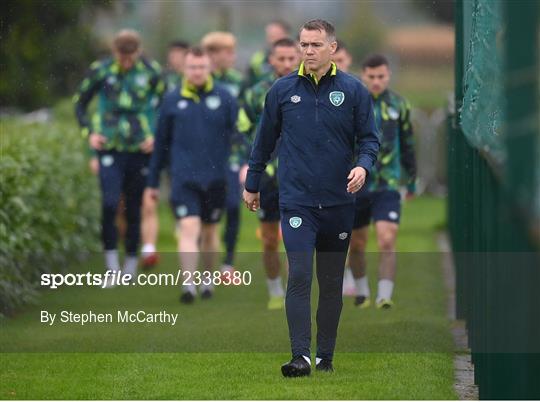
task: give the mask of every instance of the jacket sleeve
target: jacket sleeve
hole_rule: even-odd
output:
[[[101,71],[99,62],[95,62],[91,66],[89,71],[81,83],[73,99],[75,106],[75,114],[82,131],[83,138],[86,138],[93,131],[92,124],[88,116],[88,105],[99,90],[102,83],[103,77]]]
[[[252,88],[245,89],[243,96],[243,102],[242,107],[245,113],[245,117],[249,123],[249,127],[246,126],[246,130],[243,130],[247,133],[248,131],[253,129],[253,125],[256,120],[256,114],[254,98],[254,94]]]
[[[154,148],[150,162],[149,172],[147,182],[147,186],[153,188],[159,188],[160,172],[164,167],[167,160],[167,154],[170,150],[172,134],[172,119],[171,115],[167,113],[166,107],[168,102],[164,101],[160,110],[155,139]]]
[[[229,129],[231,133],[231,154],[237,158],[238,163],[242,165],[245,164],[249,156],[249,143],[245,135],[241,130],[242,122],[243,109],[239,108],[237,100],[231,96],[228,120],[229,118]]]
[[[249,161],[249,167],[246,179],[245,188],[248,192],[255,193],[259,192],[259,185],[262,173],[263,173],[279,138],[281,131],[281,122],[282,118],[276,86],[273,86],[267,94],[266,97],[264,109],[255,139]]]
[[[356,142],[358,146],[358,158],[356,166],[364,168],[368,174],[376,161],[380,145],[378,128],[376,127],[371,98],[366,90],[362,87],[359,91],[358,100],[355,112],[356,138]]]
[[[157,109],[158,109],[161,104],[162,103],[166,88],[166,83],[162,73],[161,67],[157,62],[153,61],[154,72],[151,83],[152,91],[151,91],[155,100],[153,101],[154,105],[151,105]]]
[[[415,143],[413,134],[413,130],[410,118],[411,113],[410,104],[404,100],[401,106],[399,126],[400,157],[401,163],[407,176],[407,188],[408,192],[413,193],[416,191],[416,181],[417,167],[415,153]]]

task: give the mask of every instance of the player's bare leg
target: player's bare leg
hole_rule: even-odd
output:
[[[159,261],[159,256],[156,249],[158,231],[159,227],[157,207],[158,209],[158,200],[151,197],[145,197],[143,199],[141,233],[142,241],[143,245],[142,249],[143,263],[143,268],[148,269],[153,268]]]
[[[349,246],[349,262],[354,280],[356,289],[355,300],[355,305],[361,308],[367,308],[370,304],[370,293],[367,274],[366,270],[367,266],[366,257],[366,252],[369,230],[369,226],[365,226],[365,227],[354,229],[351,234],[351,238]]]
[[[206,223],[202,225],[200,244],[202,261],[202,266],[205,271],[213,272],[216,268],[218,259],[219,243],[218,223]],[[206,298],[211,298],[213,291],[213,284],[211,283],[207,285],[203,283],[201,286],[201,297]]]
[[[379,252],[380,252],[379,271],[379,277],[378,290],[376,302],[378,307],[388,308],[392,306],[392,301],[391,301],[393,290],[396,271],[396,258],[395,245],[399,226],[395,223],[386,221],[376,221],[375,228]]]
[[[199,256],[199,238],[201,234],[201,219],[197,216],[189,216],[178,220],[178,228],[179,232],[177,237],[178,243],[178,248],[180,255],[181,270],[193,273],[197,268]],[[181,300],[184,303],[189,303],[193,302],[196,292],[196,287],[192,284],[183,285]]]
[[[261,222],[261,235],[263,246],[263,261],[266,273],[268,290],[270,295],[270,299],[268,305],[268,309],[280,309],[284,308],[284,292],[280,274],[281,269],[281,265],[278,252],[279,248],[279,222]]]

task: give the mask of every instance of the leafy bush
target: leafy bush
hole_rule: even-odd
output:
[[[88,251],[96,249],[99,224],[98,217],[99,211],[97,182],[88,169],[85,145],[73,120],[55,120],[51,123],[41,124],[25,124],[20,119],[0,119],[0,134],[1,146],[0,169],[0,314],[10,314],[17,308],[35,299],[37,286],[41,272],[61,272],[69,267],[68,262]]]
[[[0,106],[16,107],[28,110],[44,106],[51,106],[61,97],[72,94],[79,82],[81,73],[86,71],[90,62],[95,59],[99,46],[91,31],[91,24],[97,11],[111,9],[113,3],[108,0],[87,1],[83,0],[58,1],[40,0],[4,0],[0,26],[0,35],[2,42],[0,49],[1,70],[0,75]]]

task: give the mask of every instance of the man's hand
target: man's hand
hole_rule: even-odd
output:
[[[107,141],[106,137],[98,133],[91,133],[88,138],[90,147],[96,150],[102,150],[103,146]]]
[[[246,206],[249,210],[254,212],[258,210],[260,205],[260,193],[251,193],[244,189],[243,194],[243,199]]]
[[[147,153],[147,154],[152,152],[154,147],[154,138],[152,137],[147,137],[140,145],[140,149],[141,149],[143,153]]]
[[[159,194],[160,192],[158,188],[153,188],[147,187],[144,192],[143,197],[143,202],[147,205],[151,205],[158,201],[159,199]]]
[[[347,192],[351,193],[355,193],[361,189],[364,184],[366,177],[366,170],[361,167],[354,167],[350,172],[347,178],[349,182],[347,186]]]
[[[89,167],[92,174],[97,175],[99,172],[99,161],[97,157],[92,157],[89,162]]]
[[[248,164],[244,164],[241,168],[239,172],[239,181],[242,186],[245,184],[247,173],[249,166]]]

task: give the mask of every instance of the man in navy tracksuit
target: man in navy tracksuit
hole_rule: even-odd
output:
[[[201,48],[191,48],[186,55],[182,86],[178,90],[170,92],[165,96],[160,112],[154,152],[151,160],[148,182],[147,196],[157,199],[159,192],[159,173],[168,158],[170,165],[171,189],[171,205],[178,221],[178,235],[181,269],[193,272],[197,269],[199,249],[203,252],[203,263],[205,269],[215,268],[215,260],[218,250],[216,231],[225,204],[226,192],[226,175],[231,146],[235,132],[238,110],[236,100],[225,87],[214,83],[210,74],[210,58]],[[183,285],[180,301],[184,303],[193,302],[197,292],[194,284],[188,283]],[[212,285],[203,285],[201,287],[201,297],[208,298],[212,296]]]
[[[304,24],[299,35],[303,61],[298,71],[276,81],[267,95],[263,114],[250,159],[244,194],[244,200],[248,208],[254,211],[259,207],[260,178],[280,136],[278,176],[282,231],[289,262],[289,274],[286,299],[286,308],[292,351],[292,360],[282,366],[282,374],[287,377],[309,375],[311,371],[310,347],[311,333],[310,295],[313,255],[316,250],[318,283],[320,289],[317,316],[317,342],[316,369],[324,371],[333,371],[332,361],[342,303],[342,284],[344,267],[354,212],[354,193],[360,189],[377,157],[379,142],[369,93],[357,78],[337,70],[330,57],[336,50],[334,27],[324,20],[312,20]]]

